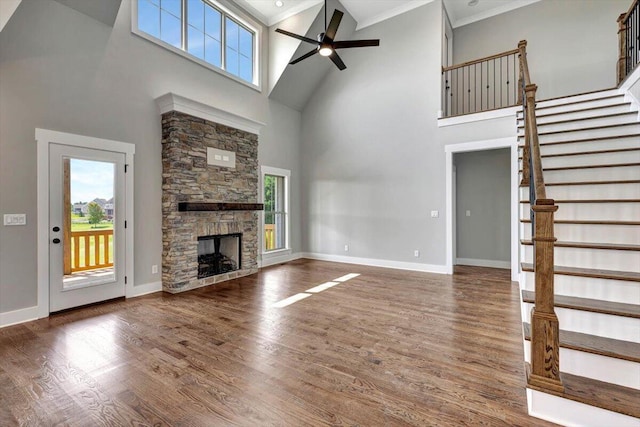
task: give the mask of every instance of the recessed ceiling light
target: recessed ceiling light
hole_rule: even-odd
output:
[[[474,6],[478,4],[479,2],[479,0],[471,0],[468,2],[468,6]]]
[[[276,7],[282,7],[284,4],[285,3],[281,0],[277,0],[275,3]]]

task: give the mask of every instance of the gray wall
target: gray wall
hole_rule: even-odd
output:
[[[298,148],[300,131],[300,114],[267,99],[265,95],[172,53],[131,33],[130,0],[123,0],[116,22],[112,28],[51,0],[24,0],[0,35],[0,215],[8,213],[27,213],[27,227],[0,227],[0,313],[36,305],[36,248],[37,242],[36,145],[33,134],[36,127],[134,143],[136,147],[135,164],[135,285],[159,281],[161,276],[151,273],[151,264],[161,264],[161,135],[160,117],[154,99],[168,92],[173,92],[267,124],[259,143],[260,160],[274,166],[291,169],[295,177],[299,168]],[[292,235],[300,235],[299,212],[292,211]],[[292,197],[299,200],[299,188],[294,183]],[[293,239],[294,251],[299,251],[299,240]],[[263,82],[266,89],[266,71],[263,71]],[[287,154],[274,158],[272,153]],[[267,44],[266,30],[262,41]],[[262,69],[267,70],[265,58]]]
[[[445,225],[444,150],[438,138],[437,121],[440,99],[441,37],[442,16],[441,1],[436,1],[357,32],[352,37],[357,39],[381,38],[380,47],[344,50],[340,53],[348,68],[343,71],[331,70],[303,111],[303,138],[302,160],[304,175],[303,200],[303,229],[307,230],[303,246],[308,252],[441,265],[445,263]],[[429,210],[440,210],[440,218],[430,219]],[[413,258],[414,249],[421,250],[421,258]],[[350,244],[349,253],[344,252],[344,244]]]
[[[457,153],[453,156],[456,170],[456,258],[510,262],[510,148],[472,152]],[[465,216],[468,209],[472,213],[470,217]]]
[[[538,98],[542,99],[614,87],[616,83],[617,37],[617,17],[629,8],[631,2],[627,0],[543,0],[528,6],[465,26],[454,29],[454,64],[517,48],[518,40],[528,40],[527,52],[532,81],[538,85]]]

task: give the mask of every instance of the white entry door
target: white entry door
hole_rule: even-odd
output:
[[[49,150],[49,311],[53,312],[124,296],[125,292],[125,159],[125,153],[51,143]]]

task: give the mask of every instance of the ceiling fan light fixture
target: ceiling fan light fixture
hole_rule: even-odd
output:
[[[329,56],[333,53],[333,50],[331,46],[327,45],[321,45],[319,48],[318,53],[322,56],[328,57]]]

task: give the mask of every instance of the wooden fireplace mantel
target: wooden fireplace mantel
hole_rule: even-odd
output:
[[[264,204],[260,203],[224,203],[202,202],[180,202],[178,205],[178,211],[183,212],[206,211],[249,211],[264,210]]]

